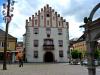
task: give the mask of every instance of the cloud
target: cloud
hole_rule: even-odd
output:
[[[21,14],[27,16],[31,14],[33,14],[34,9],[37,8],[34,4],[33,1],[27,0],[29,1],[25,0],[20,0],[22,1],[17,0],[19,1],[17,2],[15,6],[15,10],[16,10]],[[33,2],[33,7],[32,5]],[[36,2],[36,1],[35,0],[35,2]],[[20,6],[20,7],[19,8],[19,6]]]
[[[31,15],[35,14],[36,11],[37,13],[37,11],[42,9],[40,8],[42,8],[47,4],[49,3],[52,7],[53,9],[53,5],[55,8],[55,5],[53,4],[52,3],[50,0],[43,0],[45,1],[41,0],[34,1],[28,0],[29,1],[25,0],[21,0],[20,2],[18,1],[15,5],[14,7],[15,9],[13,13],[14,13],[14,17],[13,17],[11,22],[9,26],[9,33],[13,35],[14,36],[18,37],[18,40],[22,40],[22,36],[25,32],[25,20],[29,18],[27,17],[33,16]],[[67,0],[63,0],[63,4],[64,2],[65,1]],[[59,3],[59,5],[63,5],[61,4]],[[55,3],[55,1],[52,2],[54,3]],[[55,0],[57,1],[59,0]],[[61,0],[60,1],[61,3]]]
[[[6,24],[4,23],[0,23],[0,29],[4,30],[5,32],[5,28]]]
[[[76,21],[81,22],[82,22],[84,17],[88,17],[90,14],[90,13],[97,3],[99,3],[99,0],[94,1],[96,0],[87,0],[89,1],[85,0],[80,0],[82,1],[78,0],[71,0],[71,1],[68,7],[66,8],[67,7],[63,8],[62,12],[64,16],[74,16]],[[99,15],[94,16],[96,17]]]
[[[60,15],[64,17],[64,19],[66,19],[69,23],[69,30],[70,38],[74,38],[79,37],[83,34],[83,29],[79,28],[79,26],[83,24],[83,19],[86,15],[88,17],[91,11],[94,7],[99,1],[100,0],[19,0],[21,1],[17,0],[16,0],[17,2],[16,4],[15,2],[14,11],[14,17],[12,19],[11,23],[9,25],[9,33],[14,36],[19,38],[18,39],[18,40],[22,40],[23,37],[22,36],[25,32],[25,20],[29,18],[27,17],[30,17],[36,13],[34,12],[36,12],[42,8],[47,4],[51,5],[49,6],[51,7],[60,14],[62,14]],[[97,18],[100,12],[100,9],[99,12],[98,10],[94,16],[94,18]],[[5,24],[3,22],[1,25],[0,23],[0,28],[4,28],[3,29],[5,28]]]
[[[83,22],[77,22],[75,21],[75,17],[73,16],[67,16],[66,19],[67,22],[69,22],[69,35],[70,39],[74,38],[78,38],[82,35],[84,30],[82,29],[84,28],[79,28],[80,25],[83,25]]]

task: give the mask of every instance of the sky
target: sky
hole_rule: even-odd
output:
[[[36,12],[48,4],[49,4],[49,6],[53,8],[56,11],[65,19],[66,19],[67,22],[69,22],[69,37],[70,39],[74,38],[78,38],[83,34],[84,28],[80,28],[78,27],[84,24],[83,19],[85,18],[83,17],[88,17],[93,8],[100,2],[100,0],[15,0],[16,2],[14,6],[14,11],[13,13],[14,15],[9,25],[9,31],[8,33],[17,38],[18,38],[18,41],[22,41],[23,39],[23,35],[25,32],[25,20],[29,18],[30,17],[36,13],[34,12]],[[0,29],[6,30],[5,29],[5,22],[3,21],[2,8],[2,4],[7,0],[0,0]],[[100,17],[100,9],[98,9],[93,17],[94,20]]]

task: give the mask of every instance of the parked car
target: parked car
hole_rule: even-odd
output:
[[[83,60],[82,64],[85,65],[89,64],[88,63],[88,60],[86,59],[87,60]],[[98,60],[94,60],[95,67],[96,66],[100,65],[99,64]]]
[[[96,60],[94,61],[96,66],[100,65],[98,64],[98,60]]]
[[[88,63],[87,59],[86,59],[84,60],[83,60],[82,64],[85,65],[89,64]]]

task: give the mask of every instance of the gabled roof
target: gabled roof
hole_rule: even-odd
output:
[[[0,30],[0,37],[5,37],[5,30],[4,32],[1,28]],[[16,38],[9,34],[8,33],[8,37],[11,38],[15,38],[16,40]]]
[[[86,40],[85,39],[85,34],[84,34],[80,37],[79,38],[77,41],[78,42]]]

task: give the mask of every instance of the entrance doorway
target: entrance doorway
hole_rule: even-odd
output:
[[[54,57],[52,52],[46,52],[44,55],[44,62],[53,62],[54,61]]]

